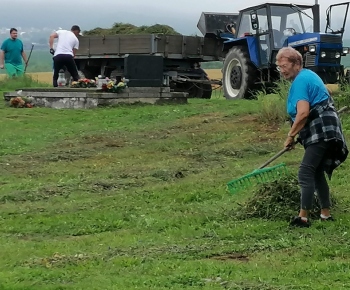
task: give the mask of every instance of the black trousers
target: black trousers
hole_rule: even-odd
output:
[[[317,193],[321,208],[330,208],[331,205],[329,188],[328,184],[326,180],[325,173],[323,169],[323,165],[326,157],[327,152],[330,146],[330,142],[321,141],[321,142],[316,143],[309,146],[305,149],[305,153],[299,169],[298,176],[299,184],[301,188],[301,209],[308,210],[312,209],[313,200],[315,191]]]
[[[78,81],[79,80],[79,76],[76,64],[75,63],[73,56],[66,54],[59,54],[54,57],[53,56],[54,64],[53,84],[54,88],[58,86],[57,81],[59,75],[59,71],[65,67],[71,75],[74,81]]]

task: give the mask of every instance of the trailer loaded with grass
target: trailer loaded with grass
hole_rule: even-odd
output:
[[[128,35],[120,34],[116,35],[80,36],[80,47],[76,56],[76,62],[79,69],[87,78],[94,78],[101,75],[111,78],[125,78],[129,80],[128,86],[169,86],[175,91],[188,92],[190,97],[204,98],[209,99],[212,93],[212,84],[221,84],[220,80],[210,80],[205,72],[201,67],[202,62],[223,61],[222,39],[217,37],[217,33],[226,29],[227,23],[235,22],[238,14],[222,13],[202,13],[198,26],[204,36],[193,36],[158,34],[148,34]]]

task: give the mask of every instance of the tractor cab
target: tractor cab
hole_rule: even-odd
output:
[[[237,38],[243,38],[249,36],[255,36],[257,45],[256,56],[255,62],[260,67],[268,67],[270,63],[274,62],[273,58],[277,53],[280,48],[284,46],[286,39],[290,36],[298,34],[310,33],[314,32],[314,28],[319,28],[318,6],[310,5],[277,4],[276,4],[267,4],[253,7],[240,11],[240,17],[238,21],[237,34]]]

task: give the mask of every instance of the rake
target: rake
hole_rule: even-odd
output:
[[[275,179],[287,173],[287,169],[284,162],[280,164],[270,167],[265,167],[282,155],[290,149],[287,147],[280,151],[263,164],[257,169],[248,174],[241,177],[233,180],[227,183],[228,189],[230,193],[235,193],[241,189],[243,189],[252,186],[253,184],[266,182],[272,179]]]
[[[228,188],[229,192],[233,194],[242,189],[252,186],[253,184],[257,184],[267,182],[271,180],[275,180],[281,176],[288,173],[285,163],[283,163],[270,167],[264,168],[268,165],[286,152],[291,148],[287,147],[280,151],[263,164],[257,169],[250,173],[239,178],[233,180],[227,183]],[[338,114],[348,109],[348,106],[345,106],[337,111]],[[295,145],[300,141],[296,141],[293,145]]]

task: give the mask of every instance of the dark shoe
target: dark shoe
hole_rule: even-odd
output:
[[[299,227],[310,227],[311,225],[310,221],[309,220],[305,221],[299,217],[294,217],[290,223],[290,226]]]
[[[320,220],[323,221],[335,221],[335,219],[331,216],[327,217],[329,218],[324,218],[320,217]]]

